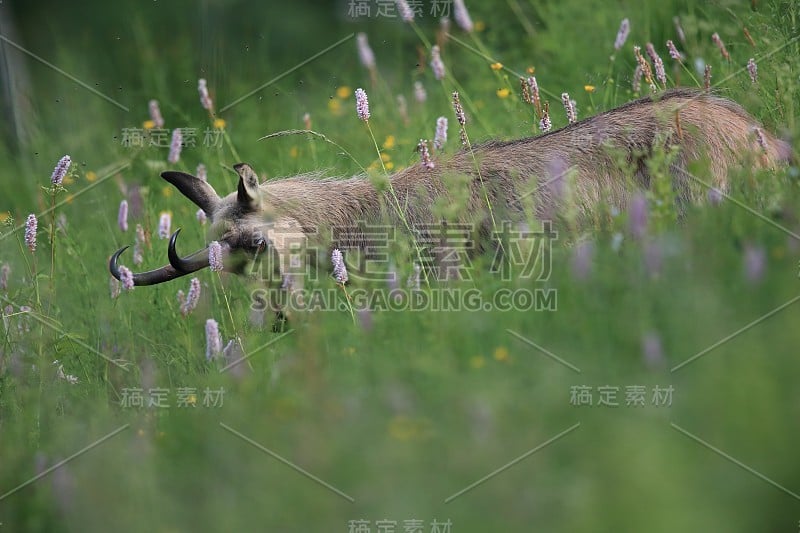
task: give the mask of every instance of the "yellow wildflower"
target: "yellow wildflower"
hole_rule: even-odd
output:
[[[352,91],[350,87],[346,86],[339,86],[336,91],[336,95],[341,99],[345,99],[349,97],[352,93]]]
[[[394,163],[390,161],[388,162],[386,162],[385,165],[386,170],[392,170],[394,167]]]
[[[389,161],[391,160],[391,156],[389,154],[385,153],[381,153],[380,155],[381,159],[384,163]]]
[[[147,120],[143,122],[143,128],[147,130],[149,130],[155,128],[155,122],[152,120]]]
[[[510,90],[507,88],[500,88],[502,89],[498,89],[496,93],[499,98],[503,99],[507,98],[510,94]]]
[[[162,195],[167,198],[172,196],[173,192],[173,188],[170,186],[166,186],[162,188]]]
[[[529,66],[528,68],[527,66],[526,72],[531,75],[535,73],[535,67],[533,66]]]
[[[396,141],[395,136],[391,135],[388,135],[385,140],[383,144],[383,148],[386,149],[390,149],[394,147],[396,143]]]
[[[216,118],[213,122],[213,127],[216,129],[224,129],[226,125],[226,121],[224,119],[220,118]]]
[[[96,181],[97,178],[97,174],[93,171],[88,171],[85,176],[87,181],[92,182]]]
[[[397,440],[406,441],[414,439],[418,439],[424,436],[428,429],[429,425],[428,421],[424,419],[414,419],[404,415],[397,415],[389,423],[388,431],[391,437]]]
[[[470,367],[474,369],[479,369],[485,366],[485,359],[481,356],[474,356],[470,359],[469,363]]]
[[[497,71],[503,68],[503,64],[499,62],[494,62],[496,63],[492,63],[490,66],[491,69]]]
[[[474,25],[474,30],[477,32],[481,32],[485,30],[486,26],[484,22],[482,21],[476,21]]]
[[[501,346],[495,349],[493,355],[494,359],[498,361],[506,361],[509,359],[509,355],[508,351],[505,347]]]
[[[342,114],[341,113],[341,104],[339,100],[335,99],[329,99],[328,103],[328,107],[330,111],[336,115]]]
[[[591,93],[595,91],[595,86],[591,85],[585,85],[584,88],[585,91],[589,93]]]
[[[3,212],[1,213],[0,214],[0,223],[5,223],[10,217],[10,213],[8,212]]]

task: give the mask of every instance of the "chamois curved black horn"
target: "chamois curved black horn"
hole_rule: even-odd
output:
[[[162,178],[174,186],[185,196],[202,209],[208,216],[212,216],[216,207],[220,200],[219,196],[210,184],[190,174],[177,171],[166,171],[161,173]]]
[[[171,235],[168,247],[168,256],[170,264],[175,270],[183,274],[191,273],[200,270],[209,266],[209,253],[208,246],[184,258],[180,257],[176,249],[176,242],[181,229],[179,228]]]
[[[109,261],[109,271],[117,280],[121,280],[121,274],[119,270],[118,259],[123,252],[129,248],[129,246],[124,246],[114,253],[111,257]]]
[[[157,284],[173,280],[186,274],[178,271],[170,265],[166,265],[157,269],[141,273],[133,273],[133,281],[135,286],[143,286]],[[121,277],[120,270],[118,263],[119,256],[129,247],[125,246],[120,249],[112,255],[109,261],[109,272],[119,281]]]

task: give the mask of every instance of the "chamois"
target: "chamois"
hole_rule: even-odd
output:
[[[589,216],[601,201],[623,209],[636,188],[648,188],[650,177],[647,162],[654,150],[678,148],[669,166],[678,202],[699,202],[706,192],[693,181],[686,170],[692,161],[707,160],[709,174],[702,179],[723,192],[729,187],[728,170],[747,162],[769,168],[790,157],[788,145],[760,127],[757,121],[738,105],[726,99],[695,90],[675,89],[650,97],[646,97],[542,135],[506,142],[492,141],[460,151],[447,160],[436,161],[432,169],[417,163],[389,177],[390,186],[382,191],[364,176],[336,179],[308,175],[271,180],[259,184],[255,171],[244,162],[233,166],[240,178],[237,191],[221,198],[210,184],[184,172],[166,171],[160,175],[205,212],[211,221],[209,235],[222,246],[225,270],[241,273],[248,259],[265,250],[284,258],[291,244],[321,234],[323,229],[351,227],[389,220],[403,230],[438,222],[432,208],[435,200],[449,197],[447,177],[465,177],[469,190],[464,220],[488,229],[488,205],[499,218],[520,220],[529,201],[538,217],[552,217],[562,204],[559,187],[569,187],[569,199],[579,216]],[[182,259],[175,248],[179,230],[172,235],[168,248],[169,265],[133,276],[134,285],[149,285],[168,281],[209,266],[207,248]],[[329,244],[346,247],[364,244],[358,232],[348,232],[341,242],[334,237]],[[125,247],[112,255],[109,265],[112,275],[119,279],[118,259]],[[633,169],[633,177],[620,167],[620,160]],[[552,185],[566,175],[568,184]]]

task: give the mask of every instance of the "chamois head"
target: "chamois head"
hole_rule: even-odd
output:
[[[241,274],[247,262],[268,246],[271,225],[266,215],[257,175],[250,166],[244,163],[239,163],[233,167],[240,176],[237,191],[221,198],[210,184],[192,175],[176,171],[165,171],[160,175],[205,212],[211,223],[209,234],[215,240],[219,242],[222,248],[224,270]],[[154,270],[133,274],[134,285],[151,285],[169,281],[210,266],[208,246],[186,257],[181,257],[176,250],[176,241],[181,230],[177,229],[171,236],[168,247],[169,264]],[[129,247],[125,246],[114,253],[109,262],[109,270],[115,278],[120,279],[118,257]]]

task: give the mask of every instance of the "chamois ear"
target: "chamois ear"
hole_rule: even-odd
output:
[[[238,188],[238,193],[237,198],[239,203],[252,209],[259,209],[261,202],[261,192],[259,186],[258,177],[253,169],[247,163],[240,163],[233,166],[240,177]]]
[[[161,177],[173,185],[185,196],[202,209],[208,216],[212,216],[214,211],[220,200],[219,196],[210,184],[190,174],[177,171],[166,171],[161,173]]]

